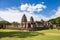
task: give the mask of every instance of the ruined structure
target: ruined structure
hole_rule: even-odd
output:
[[[38,30],[45,29],[49,29],[51,25],[50,24],[49,22],[41,20],[42,21],[34,21],[33,17],[31,15],[30,20],[31,21],[27,21],[27,16],[26,18],[25,13],[22,17],[20,25],[18,25],[18,27],[13,26],[15,25],[6,25],[6,27],[4,28],[10,29],[14,29],[27,30]]]
[[[50,25],[49,22],[41,20],[42,21],[34,21],[33,17],[31,15],[30,20],[31,21],[27,21],[27,16],[26,18],[25,13],[22,17],[21,23],[19,27],[22,27],[19,29],[26,30],[36,30],[45,29],[49,29]]]

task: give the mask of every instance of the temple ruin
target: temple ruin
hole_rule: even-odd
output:
[[[30,20],[31,21],[27,21],[27,16],[26,18],[25,13],[22,17],[20,25],[18,25],[18,27],[13,26],[15,25],[6,25],[5,28],[8,29],[13,29],[26,30],[31,30],[29,31],[34,30],[48,29],[53,27],[51,25],[48,21],[43,21],[41,18],[41,21],[34,21],[34,19],[31,15]]]

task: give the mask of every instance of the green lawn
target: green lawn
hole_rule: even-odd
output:
[[[60,30],[55,29],[51,30],[52,29],[48,30],[44,30],[38,31],[26,32],[27,31],[23,32],[19,30],[12,30],[4,29],[0,29],[0,40],[60,40]]]

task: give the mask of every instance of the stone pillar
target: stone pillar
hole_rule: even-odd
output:
[[[33,24],[31,24],[31,28],[33,28]]]

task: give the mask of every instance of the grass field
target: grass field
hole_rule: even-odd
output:
[[[0,29],[0,40],[60,40],[60,30],[54,29],[50,30],[52,29],[48,30],[44,30],[38,31],[26,32],[27,31],[23,32],[19,30],[12,30],[4,29]]]

